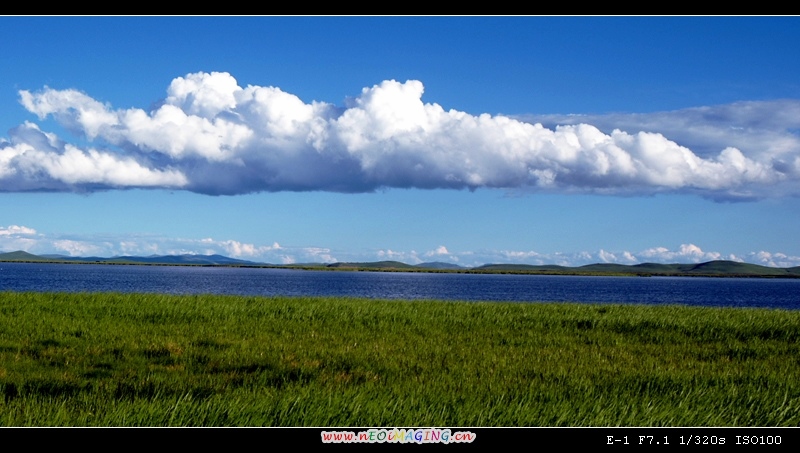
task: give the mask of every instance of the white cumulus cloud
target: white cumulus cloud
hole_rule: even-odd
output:
[[[316,190],[358,192],[387,188],[493,188],[615,194],[648,194],[667,191],[696,193],[715,199],[743,199],[800,193],[800,148],[797,133],[800,101],[748,103],[645,115],[507,117],[502,115],[472,114],[423,101],[423,82],[387,80],[366,88],[343,107],[320,101],[307,102],[276,87],[243,86],[228,72],[199,73],[173,79],[161,104],[149,111],[139,108],[117,109],[74,89],[20,90],[20,103],[41,120],[51,117],[94,145],[84,150],[26,123],[10,132],[10,140],[0,139],[0,182],[5,190],[93,190],[132,187],[170,187],[211,194]]]
[[[144,187],[177,188],[187,184],[187,180],[181,172],[170,167],[162,169],[152,168],[142,163],[133,156],[93,149],[84,150],[70,144],[61,142],[55,136],[43,132],[33,123],[27,122],[12,130],[10,142],[0,142],[0,184],[4,191],[17,190],[86,190],[96,187],[111,188]]]

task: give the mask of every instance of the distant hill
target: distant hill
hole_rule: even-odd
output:
[[[572,268],[556,265],[538,265],[516,264],[487,264],[474,268],[475,270],[496,271],[514,271],[537,272],[564,271],[568,271]]]
[[[332,268],[347,268],[370,269],[401,269],[413,270],[436,269],[450,269],[454,270],[466,268],[452,263],[440,262],[434,262],[422,263],[415,265],[411,265],[397,261],[379,261],[377,262],[340,262],[328,264],[325,267]]]
[[[380,261],[376,262],[340,262],[329,264],[325,267],[332,268],[350,268],[373,269],[412,269],[414,266],[397,261]]]
[[[655,274],[718,275],[755,275],[772,276],[789,274],[788,269],[768,267],[754,264],[730,261],[718,260],[696,264],[668,264],[646,263],[630,266],[615,264],[596,264],[579,267],[581,269],[593,272],[631,272]]]
[[[465,269],[464,267],[453,263],[441,262],[427,262],[414,265],[414,267],[424,269]]]
[[[737,274],[760,275],[773,275],[777,272],[783,273],[788,271],[785,269],[778,269],[754,264],[729,261],[712,261],[698,264],[691,268],[690,273],[721,274]]]
[[[0,261],[24,261],[28,262],[49,261],[49,259],[35,255],[22,251],[14,251],[16,252],[0,253]]]

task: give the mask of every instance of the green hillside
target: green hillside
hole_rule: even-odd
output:
[[[574,268],[555,265],[537,265],[515,264],[487,264],[472,269],[479,271],[511,271],[534,272],[559,272],[568,271]]]
[[[414,269],[414,266],[397,261],[380,261],[376,262],[349,262],[333,263],[326,266],[329,268],[344,268],[367,269]]]
[[[714,274],[731,274],[754,275],[783,275],[788,274],[787,269],[769,267],[753,264],[728,261],[713,261],[705,263],[701,263],[693,266],[688,272],[691,273]]]
[[[53,260],[35,255],[22,251],[14,251],[16,252],[0,253],[0,261],[13,261],[36,262],[42,262],[53,261]]]

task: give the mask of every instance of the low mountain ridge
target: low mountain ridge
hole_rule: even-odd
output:
[[[35,255],[21,251],[6,253],[0,253],[0,261],[47,262],[69,262],[111,264],[164,264],[187,265],[191,264],[202,265],[248,265],[253,266],[265,264],[251,261],[236,259],[217,254],[211,255],[195,255],[191,254],[175,255],[154,255],[146,257],[136,256],[97,257],[93,256],[87,257],[76,257],[61,255]]]

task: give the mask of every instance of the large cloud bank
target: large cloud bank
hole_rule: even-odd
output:
[[[765,148],[757,139],[745,140],[740,135],[759,137],[759,132],[738,134],[735,146],[726,144],[724,136],[711,137],[700,154],[651,128],[627,131],[617,128],[606,131],[584,122],[550,126],[500,115],[474,115],[423,101],[423,84],[412,79],[403,83],[391,80],[365,89],[343,107],[321,102],[306,102],[275,87],[241,86],[229,73],[194,73],[173,80],[162,103],[150,112],[139,108],[115,109],[77,90],[20,91],[20,103],[41,120],[51,117],[92,145],[85,148],[68,143],[29,121],[9,131],[9,139],[0,139],[0,191],[52,190],[84,191],[137,187],[183,189],[206,194],[237,194],[264,191],[307,191],[364,192],[386,187],[473,189],[487,187],[537,191],[625,194],[649,194],[666,191],[696,193],[715,199],[737,199],[800,194],[800,152],[795,134],[800,122],[795,114],[792,124],[766,125],[783,128],[784,145]],[[750,116],[764,115],[763,111],[732,106],[725,107]]]

